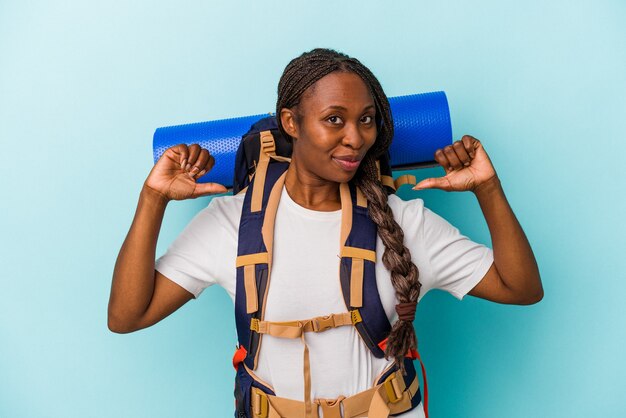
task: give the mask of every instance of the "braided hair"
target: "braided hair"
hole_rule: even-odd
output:
[[[404,356],[411,349],[416,349],[416,340],[415,331],[412,323],[421,285],[418,279],[418,269],[412,261],[409,250],[404,246],[404,233],[394,218],[387,201],[387,194],[379,178],[376,160],[388,152],[394,133],[393,122],[389,102],[379,82],[370,70],[356,59],[331,49],[317,48],[305,53],[294,59],[287,65],[279,81],[276,114],[280,115],[282,109],[287,108],[296,110],[305,91],[323,77],[334,72],[350,72],[359,76],[368,87],[375,103],[376,111],[377,137],[374,144],[368,151],[353,180],[362,191],[369,203],[369,215],[378,227],[378,233],[384,244],[385,248],[382,259],[385,266],[391,273],[391,279],[399,303],[395,308],[401,318],[393,325],[388,338],[385,352],[386,358],[394,358],[400,369],[404,368]],[[280,117],[277,117],[279,129],[286,138],[291,138],[283,128]]]

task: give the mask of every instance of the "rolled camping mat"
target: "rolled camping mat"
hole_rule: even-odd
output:
[[[395,133],[390,149],[391,164],[393,169],[407,169],[434,163],[434,151],[452,143],[452,133],[449,109],[446,94],[442,91],[399,96],[389,98],[394,123]],[[208,150],[215,159],[215,164],[212,170],[200,178],[198,182],[216,182],[230,188],[234,177],[235,156],[242,136],[248,131],[253,124],[269,114],[260,114],[249,116],[157,128],[153,137],[153,155],[155,164],[165,150],[172,146],[183,143],[189,145],[196,143]]]

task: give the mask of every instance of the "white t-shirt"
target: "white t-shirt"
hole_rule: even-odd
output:
[[[339,245],[341,211],[325,212],[314,211],[295,204],[283,186],[275,223],[273,264],[266,305],[265,321],[285,321],[308,318],[347,311],[341,292],[339,278]],[[405,242],[419,271],[419,279],[422,284],[420,299],[432,288],[442,289],[461,299],[483,278],[493,261],[492,250],[467,238],[445,220],[426,208],[421,199],[405,201],[391,194],[388,202],[405,235]],[[222,286],[234,301],[236,285],[236,263],[238,230],[244,194],[233,196],[215,197],[191,222],[156,262],[156,270],[197,297],[205,288],[214,284]],[[311,398],[335,398],[342,395],[347,397],[372,387],[377,376],[390,364],[390,360],[374,358],[354,327],[344,326],[317,333],[306,333],[310,353],[311,381]],[[264,335],[256,375],[272,386],[277,396],[303,400],[303,345],[300,339],[285,339]],[[397,302],[389,274],[382,261],[384,246],[379,236],[377,243],[376,279],[382,303],[391,323],[397,320],[395,309]],[[404,418],[424,417],[421,406],[400,416]]]

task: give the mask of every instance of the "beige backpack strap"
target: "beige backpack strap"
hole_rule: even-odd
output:
[[[263,334],[271,335],[275,337],[293,339],[301,337],[302,333],[307,332],[322,332],[332,328],[348,325],[353,325],[353,321],[358,317],[351,312],[344,312],[303,320],[276,322],[253,319],[251,323],[251,330]]]
[[[267,334],[275,337],[292,339],[301,338],[304,347],[303,358],[304,392],[304,400],[305,418],[314,418],[317,414],[313,415],[313,405],[311,401],[311,378],[309,349],[305,339],[305,332],[322,332],[332,328],[348,325],[354,325],[353,321],[360,318],[357,310],[356,315],[352,312],[339,313],[321,317],[317,317],[309,319],[283,322],[275,322],[252,319],[250,329],[260,334]]]
[[[383,383],[349,397],[340,396],[335,399],[316,399],[311,402],[310,418],[319,418],[319,409],[322,410],[324,418],[354,418],[366,416],[370,418],[388,418],[391,414],[396,415],[411,409],[411,401],[420,386],[417,377],[407,386],[401,373],[397,371],[389,376]],[[252,387],[252,394],[251,398],[253,418],[305,418],[307,413],[304,402],[266,394],[256,387]]]
[[[396,190],[396,188],[393,177],[385,175],[381,175],[380,178],[383,185],[391,188],[394,190]]]
[[[394,183],[393,177],[385,175],[381,175],[380,166],[380,162],[378,159],[376,162],[377,171],[379,180],[380,180],[383,185],[392,188],[395,192],[396,188],[396,187]]]
[[[340,247],[340,257],[353,257],[357,251],[351,251],[360,249],[345,246],[346,241],[351,232],[353,216],[352,211],[352,201],[348,183],[340,183],[340,194],[342,215],[341,220]],[[353,264],[352,268],[350,284],[350,297],[351,305],[355,307],[362,307],[363,276],[364,268],[362,258],[359,262],[359,257],[351,259]],[[358,191],[357,193],[357,203],[358,201]]]
[[[259,257],[255,259],[250,259],[246,260],[258,263],[264,262],[268,263],[267,280],[264,293],[261,297],[249,298],[247,301],[247,309],[255,309],[254,303],[248,301],[253,298],[256,302],[260,300],[261,306],[256,306],[256,310],[260,310],[260,319],[264,318],[265,311],[264,307],[266,302],[271,279],[272,257],[274,232],[275,218],[286,175],[286,170],[277,180],[274,184],[269,196],[266,206],[262,229],[261,231],[264,243],[267,253],[252,254],[250,257]],[[244,269],[244,286],[246,290],[246,296],[248,296],[248,288],[253,296],[257,294],[256,280],[254,270],[249,268],[250,275],[247,281],[245,275],[246,271]],[[257,366],[261,343],[262,339],[262,335],[260,335],[259,345],[254,358],[254,370]]]
[[[236,262],[236,267],[244,267],[244,285],[246,296],[246,303],[247,313],[253,313],[258,311],[258,298],[256,280],[256,265],[261,264],[268,263],[268,255],[267,251],[262,253],[258,253],[240,256],[237,257]]]
[[[406,174],[405,175],[399,176],[394,182],[395,188],[396,190],[400,188],[400,186],[407,184],[412,185],[416,185],[417,183],[416,178],[414,175]]]
[[[288,158],[275,155],[276,148],[274,138],[270,131],[262,131],[260,134],[260,152],[254,175],[256,177],[251,202],[251,212],[257,212],[261,210],[262,206],[262,201],[265,184],[267,169],[271,158],[280,161],[290,161],[290,159]]]
[[[354,307],[362,307],[363,305],[362,299],[363,291],[364,269],[364,261],[368,260],[376,263],[376,253],[371,250],[363,249],[354,247],[344,246],[341,250],[340,257],[352,257],[352,265],[350,285],[350,304]]]

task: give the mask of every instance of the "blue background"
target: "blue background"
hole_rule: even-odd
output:
[[[421,303],[416,324],[429,379],[433,417],[625,417],[624,395],[626,318],[623,296],[626,291],[624,151],[626,108],[626,4],[621,1],[490,1],[302,2],[0,1],[0,162],[2,193],[0,200],[0,417],[192,417],[231,416],[233,373],[230,361],[235,342],[231,302],[224,291],[214,287],[157,326],[129,335],[115,335],[106,328],[106,311],[113,264],[132,219],[141,186],[152,165],[151,140],[155,127],[272,111],[279,77],[288,60],[316,46],[332,47],[359,58],[377,75],[389,96],[444,89],[449,97],[455,138],[468,132],[482,140],[501,178],[508,197],[535,250],[545,288],[545,300],[531,307],[503,306],[472,298],[459,302],[447,294],[433,291]],[[476,241],[488,243],[489,234],[473,194],[403,190],[402,198],[418,197]],[[159,241],[159,255],[209,199],[205,198],[169,205]],[[435,168],[416,172],[420,178],[443,173]]]

